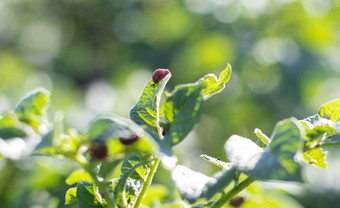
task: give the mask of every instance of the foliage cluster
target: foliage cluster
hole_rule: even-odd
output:
[[[0,117],[0,138],[1,146],[0,153],[3,160],[15,160],[28,155],[40,156],[45,155],[67,158],[75,162],[80,168],[70,174],[66,180],[66,184],[74,186],[66,191],[65,202],[66,207],[76,207],[81,208],[122,207],[210,207],[215,208],[222,207],[229,201],[232,207],[239,202],[251,204],[252,201],[236,195],[256,180],[304,181],[302,171],[304,162],[323,168],[327,167],[325,147],[340,146],[340,100],[332,101],[321,106],[319,113],[302,120],[292,117],[278,122],[270,137],[255,128],[255,133],[258,138],[256,143],[249,139],[236,135],[231,136],[225,143],[225,149],[229,162],[225,162],[207,155],[200,155],[204,159],[222,169],[211,177],[178,164],[173,150],[174,146],[183,141],[200,120],[206,100],[223,90],[231,75],[231,66],[229,65],[220,74],[218,78],[211,74],[206,75],[194,83],[179,85],[170,93],[164,90],[171,76],[169,70],[155,81],[155,77],[147,83],[139,100],[130,112],[130,119],[112,115],[100,115],[92,122],[87,134],[80,134],[73,127],[64,127],[62,115],[56,114],[51,122],[46,114],[50,99],[49,91],[42,89],[37,89],[20,101],[14,111],[8,111]],[[166,199],[156,194],[163,188],[155,188],[153,196],[150,185],[160,163],[169,170],[183,201],[178,201],[174,195]],[[113,172],[120,170],[120,177],[113,178]],[[17,152],[13,152],[12,144],[17,145]]]

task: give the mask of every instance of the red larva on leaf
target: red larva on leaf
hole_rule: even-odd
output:
[[[159,83],[166,75],[170,73],[171,72],[167,69],[158,69],[156,70],[155,70],[152,76],[152,79],[154,83],[155,84]]]
[[[97,160],[102,160],[106,158],[108,150],[107,147],[104,142],[92,142],[89,147],[89,151],[91,152],[91,156],[94,158],[99,159]]]
[[[130,145],[136,142],[140,137],[137,135],[133,135],[133,136],[129,138],[125,138],[121,137],[119,138],[120,142],[124,144],[125,145]]]

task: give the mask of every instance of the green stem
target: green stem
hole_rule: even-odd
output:
[[[248,178],[243,181],[228,192],[222,195],[221,198],[216,201],[210,208],[219,208],[223,206],[225,204],[237,194],[247,187],[248,186],[253,182],[256,180],[256,179],[248,177]]]
[[[319,148],[335,147],[339,147],[340,146],[340,142],[335,142],[333,143],[326,143],[318,145],[316,146]]]
[[[336,147],[340,147],[340,142],[335,142],[333,143],[328,143],[318,144],[313,147],[306,147],[304,150],[304,152],[306,152],[313,149],[320,148]]]
[[[105,200],[109,208],[115,208],[116,206],[115,202],[111,196],[108,190],[109,188],[105,182],[105,181],[103,182],[99,181],[98,177],[97,176],[91,169],[85,168],[85,170],[89,173],[93,180],[95,184],[98,188],[100,193]]]
[[[145,181],[142,189],[134,205],[134,208],[139,208],[142,202],[142,201],[146,194],[148,188],[151,184],[153,177],[157,169],[160,162],[160,159],[156,159],[151,167],[151,169]]]

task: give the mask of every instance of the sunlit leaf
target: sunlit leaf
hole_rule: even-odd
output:
[[[313,164],[318,167],[325,168],[327,167],[326,157],[326,153],[321,150],[323,149],[319,148],[314,148],[314,149],[307,151],[303,153],[303,158],[308,162],[312,164]]]
[[[119,179],[114,190],[116,200],[117,204],[121,205],[121,206],[125,207],[136,197],[140,187],[139,180],[129,179],[129,177],[135,170],[137,168],[142,165],[140,162],[123,173]]]
[[[223,169],[227,169],[227,170],[231,168],[232,166],[232,164],[231,163],[227,163],[222,161],[218,158],[216,158],[206,155],[203,154],[199,156],[204,159],[210,163],[215,165]]]
[[[211,74],[209,74],[199,80],[198,83],[204,83],[205,85],[204,89],[202,89],[201,94],[203,95],[204,99],[207,99],[213,95],[218,93],[222,91],[224,89],[225,85],[229,80],[231,75],[232,69],[230,64],[228,64],[226,68],[220,73],[219,78],[218,80],[215,75]]]
[[[183,166],[179,165],[172,172],[172,178],[174,181],[182,197],[186,199],[191,203],[193,203],[200,197],[205,186],[208,182],[212,180],[212,178],[207,176],[203,174],[192,170]]]
[[[114,156],[117,154],[125,151],[130,152],[135,152],[152,154],[158,150],[158,145],[142,128],[137,125],[131,120],[116,116],[107,116],[105,117],[101,117],[97,119],[91,124],[90,129],[88,133],[88,140],[106,143],[108,147],[108,152],[109,156]],[[136,141],[129,145],[125,145],[119,140],[122,138],[127,139],[137,137],[139,138]]]
[[[209,199],[217,193],[221,191],[234,179],[235,173],[235,168],[231,168],[228,170],[223,170],[217,173],[213,177],[209,177],[201,173],[192,170],[183,166],[179,165],[172,172],[172,177],[182,197],[186,199],[191,203],[193,203],[200,198],[204,198]]]
[[[201,91],[204,85],[184,85],[176,88],[175,92],[169,97],[164,104],[161,109],[161,114],[166,118],[169,123],[169,129],[165,129],[165,135],[164,140],[171,146],[177,144],[182,141],[199,122],[203,111],[204,104],[204,100],[201,94]]]
[[[271,142],[266,149],[262,149],[249,139],[234,135],[228,139],[225,145],[225,149],[229,160],[241,171],[255,178],[265,180],[275,180],[298,181],[302,181],[301,170],[300,164],[296,162],[295,157],[300,151],[301,141],[305,138],[303,126],[294,118],[290,118],[282,121],[277,124],[271,138]]]
[[[88,132],[88,140],[90,141],[94,140],[101,141],[105,141],[110,138],[121,138],[119,137],[128,138],[132,137],[137,134],[141,136],[143,133],[143,129],[130,120],[125,118],[113,115],[109,116],[103,116],[98,118],[93,122],[91,123],[90,128]]]
[[[340,120],[340,99],[332,101],[331,101],[321,106],[319,114],[322,116],[330,116],[331,120],[334,122]]]
[[[131,109],[130,114],[130,118],[139,125],[143,126],[148,132],[157,138],[158,137],[157,124],[160,120],[159,115],[159,108],[161,96],[165,87],[171,76],[171,73],[168,73],[159,83],[155,84],[151,79],[147,84],[144,89],[140,98],[136,105]]]
[[[339,132],[336,127],[336,123],[335,125],[331,120],[324,118],[323,118],[318,115],[314,115],[300,121],[301,125],[302,123],[305,128],[306,134],[306,142],[305,146],[309,148],[313,148],[315,147],[332,136],[339,133]]]
[[[89,173],[84,170],[78,170],[74,171],[67,177],[66,182],[67,185],[72,185],[79,182],[84,182],[93,183],[93,180]]]
[[[127,172],[136,165],[140,163],[142,164],[146,162],[136,155],[131,155],[124,161],[121,167],[121,171],[123,175],[125,173]],[[128,176],[134,179],[138,180],[142,179],[143,180],[146,176],[148,172],[148,168],[146,165],[142,165],[134,169],[134,171]]]
[[[37,132],[42,133],[46,132],[47,128],[46,112],[48,105],[50,101],[50,92],[44,89],[37,89],[29,95],[22,100],[17,106],[15,110],[15,112],[17,115],[20,121],[24,122],[30,125]]]
[[[73,188],[71,188],[67,190],[65,197],[65,205],[67,205],[73,203],[77,201],[77,195],[76,197],[77,188],[75,187]]]
[[[254,131],[255,135],[266,145],[268,145],[270,142],[270,140],[267,135],[264,134],[260,129],[256,128]]]
[[[7,139],[16,137],[25,138],[27,135],[23,128],[24,128],[22,124],[20,122],[18,118],[14,113],[9,111],[9,112],[4,113],[0,118],[0,138]]]

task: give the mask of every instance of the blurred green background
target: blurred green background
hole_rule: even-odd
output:
[[[112,113],[128,117],[130,108],[135,104],[145,84],[151,77],[153,70],[160,68],[169,68],[173,75],[166,90],[171,91],[175,85],[194,81],[208,73],[218,74],[230,62],[233,68],[232,77],[225,90],[207,102],[204,116],[195,132],[176,148],[181,163],[210,175],[214,169],[197,157],[202,153],[225,159],[223,144],[230,135],[235,134],[255,139],[254,129],[259,128],[269,136],[277,120],[293,116],[302,119],[317,112],[321,104],[340,97],[340,0],[134,0],[0,0],[0,114],[11,108],[28,92],[37,87],[43,87],[52,91],[52,102],[49,112],[52,119],[55,112],[64,111],[66,123],[77,128],[81,132],[86,132],[89,123],[97,114]],[[64,183],[65,176],[75,167],[66,161],[48,158],[29,158],[18,161],[0,161],[0,207],[49,207],[62,206],[62,199],[68,187]],[[310,180],[312,185],[301,188],[311,190],[318,189],[318,193],[311,191],[298,198],[306,207],[334,207],[330,198],[323,206],[312,203],[302,197],[317,196],[331,192],[339,202],[340,177],[332,174],[340,165],[335,159],[328,170],[312,170],[315,175],[328,175]],[[168,180],[162,174],[169,175],[163,170],[156,177],[156,181]]]

